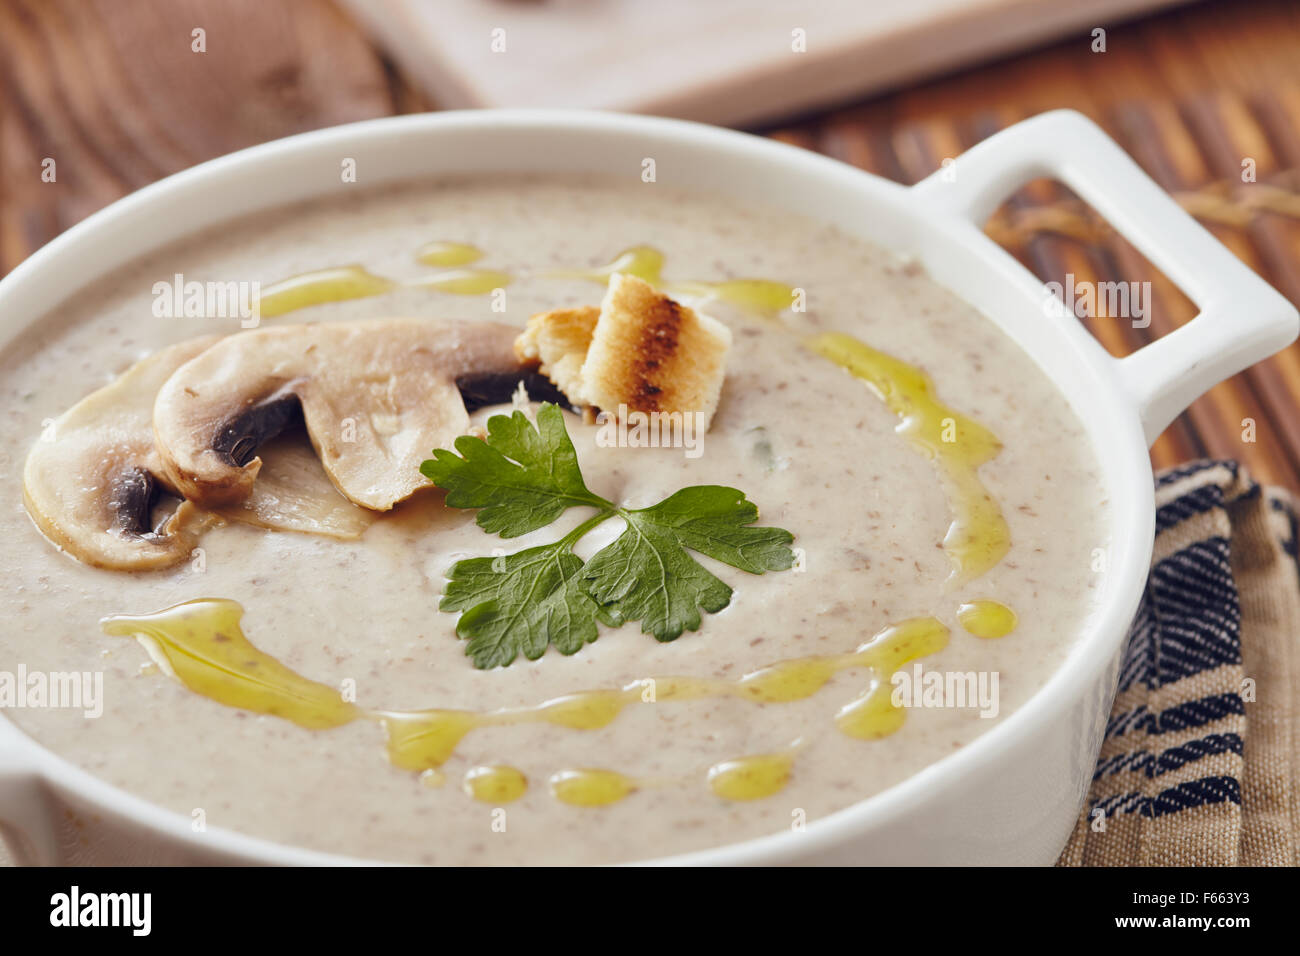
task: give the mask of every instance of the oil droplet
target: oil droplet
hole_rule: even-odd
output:
[[[936,466],[953,518],[942,545],[954,568],[949,582],[970,580],[985,573],[1001,561],[1010,548],[1010,530],[994,497],[978,478],[978,467],[999,454],[1002,445],[988,429],[939,402],[932,382],[923,371],[877,350],[843,333],[826,333],[809,340],[808,347],[863,380],[900,420],[896,430]]]
[[[407,712],[380,712],[378,716],[387,734],[387,752],[390,762],[399,767],[417,772],[439,767],[447,761],[466,734],[481,723],[479,716],[470,712],[454,710],[426,710]]]
[[[467,772],[464,781],[464,788],[467,794],[479,801],[494,804],[501,804],[515,801],[524,794],[527,788],[527,780],[524,774],[514,767],[499,765],[487,765],[473,768]]]
[[[445,782],[445,775],[437,769],[429,768],[420,773],[418,779],[426,787],[432,789],[441,787]]]
[[[195,599],[152,614],[136,616],[119,615],[103,619],[101,625],[106,634],[134,637],[143,645],[156,665],[193,691],[225,705],[283,718],[308,729],[328,729],[348,724],[362,715],[358,708],[341,697],[337,689],[304,678],[253,646],[241,632],[242,606],[226,599]]]
[[[553,271],[545,274],[549,277],[583,279],[606,285],[613,274],[625,274],[634,276],[658,288],[662,281],[663,254],[658,250],[649,246],[636,246],[622,251],[608,264],[590,269]]]
[[[963,628],[976,637],[990,639],[1002,637],[1012,632],[1017,627],[1018,619],[1014,611],[1005,605],[991,600],[978,600],[963,604],[958,608],[957,617]]]
[[[485,254],[482,250],[470,244],[446,241],[434,241],[423,246],[416,254],[417,261],[435,267],[455,267],[468,265],[481,259]]]
[[[510,284],[512,277],[506,273],[492,270],[459,269],[416,281],[410,284],[422,288],[429,288],[445,293],[459,295],[481,295],[488,294],[499,288],[503,288]]]
[[[794,289],[788,285],[765,279],[737,279],[716,282],[688,281],[669,284],[670,291],[724,301],[750,311],[769,313],[790,309],[794,303]]]
[[[717,796],[734,801],[745,801],[765,798],[773,795],[783,789],[790,780],[795,754],[787,752],[743,757],[718,763],[709,769],[707,779],[709,787]]]
[[[593,807],[610,805],[625,798],[637,789],[636,781],[615,771],[596,769],[571,769],[557,772],[550,777],[548,782],[552,795],[561,802],[580,807]]]
[[[262,288],[259,301],[261,318],[271,318],[296,310],[324,303],[375,296],[391,290],[396,285],[392,281],[369,272],[359,265],[350,265],[300,274]]]

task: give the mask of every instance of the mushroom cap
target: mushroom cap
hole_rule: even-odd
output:
[[[156,478],[160,470],[153,443],[151,412],[154,395],[174,371],[215,342],[217,337],[205,337],[169,346],[139,361],[114,382],[88,395],[47,427],[29,454],[24,468],[24,501],[36,525],[49,539],[81,561],[99,567],[122,570],[147,570],[168,566],[186,558],[210,517],[185,501],[158,529],[146,526]]]
[[[469,417],[456,380],[496,375],[525,377],[528,370],[512,351],[518,328],[496,323],[399,318],[352,322],[267,327],[227,337],[185,363],[162,386],[153,407],[154,440],[166,476],[185,498],[207,507],[233,504],[248,498],[262,465],[256,448],[300,415],[325,471],[344,497],[366,508],[384,512],[428,484],[417,468],[433,448],[446,447],[469,427]]]

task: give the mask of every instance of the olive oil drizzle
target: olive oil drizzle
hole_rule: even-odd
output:
[[[472,767],[465,775],[463,785],[467,794],[477,801],[493,804],[502,804],[512,802],[520,798],[527,791],[527,779],[521,771],[514,767],[502,765],[488,765]]]
[[[798,749],[797,744],[787,750],[753,755],[722,761],[709,767],[704,776],[710,790],[718,797],[731,802],[765,799],[778,793],[790,782]],[[616,771],[600,768],[566,768],[552,774],[547,781],[549,793],[557,801],[581,808],[604,807],[620,801],[640,790],[662,785],[666,781],[637,779]],[[529,784],[523,772],[511,766],[492,765],[472,768],[464,777],[465,792],[477,801],[498,805],[520,799]]]
[[[638,781],[619,772],[603,769],[582,768],[560,770],[547,780],[551,794],[558,801],[578,807],[602,807],[618,802],[640,789],[642,785]]]
[[[372,273],[360,266],[350,265],[300,274],[272,284],[263,289],[259,301],[261,318],[274,318],[297,310],[328,303],[377,296],[402,286],[424,288],[455,295],[485,295],[510,284],[512,277],[507,273],[495,270],[460,268],[408,282],[401,282]]]
[[[485,295],[509,285],[512,280],[510,275],[500,271],[481,269],[456,269],[427,278],[414,281],[408,284],[421,288],[429,288],[442,292],[455,295]]]
[[[331,267],[302,273],[268,285],[260,294],[260,317],[272,318],[315,305],[381,295],[399,287],[423,288],[456,295],[488,295],[509,285],[514,277],[505,271],[467,267],[485,257],[485,251],[466,243],[439,240],[427,244],[415,253],[417,262],[449,271],[405,282],[378,275],[359,265]],[[623,251],[608,264],[590,269],[548,271],[536,274],[544,278],[578,278],[606,285],[611,275],[618,273],[632,274],[665,291],[708,300],[720,300],[756,313],[769,314],[793,307],[796,289],[773,280],[744,278],[718,281],[690,280],[671,282],[663,278],[664,255],[651,246],[635,246]]]
[[[750,311],[769,314],[792,308],[796,293],[793,287],[772,280],[746,278],[716,281],[693,280],[669,281],[662,276],[665,258],[661,251],[650,246],[641,245],[625,249],[607,264],[589,269],[561,270],[545,273],[548,277],[581,279],[605,285],[611,276],[617,273],[632,275],[665,292],[686,295],[708,300],[720,300]]]
[[[768,798],[781,791],[791,779],[796,753],[796,747],[785,751],[753,755],[724,761],[713,765],[707,773],[708,788],[716,795],[728,801],[749,801]]]
[[[573,269],[553,270],[542,274],[546,277],[584,280],[606,285],[613,274],[625,274],[639,278],[657,288],[663,285],[662,272],[665,258],[662,252],[650,246],[641,245],[622,250],[606,265],[583,269]]]
[[[245,636],[241,627],[242,605],[227,599],[198,599],[156,613],[136,616],[115,615],[100,622],[106,634],[137,638],[160,669],[196,693],[226,705],[282,718],[310,730],[341,727],[363,716],[363,711],[343,699],[337,689],[305,678],[255,647]]]
[[[946,646],[949,630],[935,618],[916,618],[886,628],[852,653],[793,658],[751,672],[736,680],[668,676],[635,681],[620,689],[586,691],[555,698],[536,706],[481,712],[452,709],[376,713],[386,727],[389,759],[394,765],[416,772],[441,766],[453,755],[463,739],[473,730],[493,726],[546,723],[578,730],[596,730],[608,726],[631,704],[731,697],[763,704],[801,701],[818,692],[836,674],[855,668],[874,672],[873,685],[888,688],[889,674],[920,656],[932,654]],[[887,724],[896,730],[903,722],[902,710],[893,706],[885,692],[883,709],[877,717],[866,716],[837,722],[845,732],[858,737],[886,736],[880,729]],[[869,726],[876,729],[872,734],[863,729]]]
[[[380,295],[394,289],[399,284],[392,280],[373,274],[359,265],[348,265],[302,273],[271,284],[261,290],[259,300],[259,315],[263,318],[274,318],[289,312],[321,304]]]
[[[340,301],[378,296],[403,286],[414,286],[457,295],[485,295],[508,285],[513,278],[508,274],[497,270],[463,268],[485,256],[483,250],[465,243],[439,241],[426,244],[417,252],[416,259],[423,264],[451,270],[430,277],[404,282],[378,275],[357,264],[325,268],[298,274],[270,284],[260,291],[259,314],[261,318],[273,318],[308,307]]]
[[[950,584],[966,582],[982,575],[1002,561],[1010,547],[1010,531],[996,499],[979,478],[978,467],[994,458],[1002,449],[999,441],[987,428],[943,404],[936,396],[933,382],[923,371],[843,333],[823,333],[807,341],[808,347],[863,380],[900,420],[895,430],[932,462],[938,474],[953,516],[942,546],[953,565]]]
[[[957,619],[964,629],[976,637],[987,639],[1000,638],[1012,632],[1018,624],[1018,617],[1012,609],[996,601],[985,599],[980,599],[961,605],[957,613]]]
[[[482,249],[467,243],[440,240],[427,243],[416,252],[416,260],[424,264],[435,267],[462,267],[473,263],[484,257],[485,253]]]
[[[765,704],[803,700],[818,692],[835,674],[860,668],[873,674],[871,687],[888,686],[889,674],[913,660],[940,650],[948,641],[949,629],[935,618],[914,618],[885,628],[851,653],[795,658],[778,662],[735,679],[677,677],[645,678],[615,690],[592,690],[555,698],[534,706],[480,712],[455,709],[409,711],[367,710],[345,700],[336,689],[299,675],[253,645],[241,629],[242,606],[231,600],[200,598],[146,615],[116,615],[101,622],[107,634],[135,637],[167,674],[193,691],[225,705],[279,717],[310,730],[329,729],[363,719],[379,722],[386,732],[388,760],[397,767],[417,773],[429,785],[441,784],[441,769],[471,730],[492,726],[545,723],[577,730],[596,730],[609,725],[631,704],[729,697]],[[722,762],[708,772],[711,790],[727,799],[753,799],[777,791],[790,774],[780,771],[777,757],[769,754]],[[602,805],[629,795],[644,784],[616,774],[626,785],[616,785],[610,771],[563,771],[561,781],[552,776],[550,789],[556,799],[584,806]],[[464,784],[476,799],[505,800],[497,795],[524,789],[525,783],[500,767],[494,772],[483,768]],[[885,696],[883,709],[873,703],[874,734],[859,733],[859,723],[837,721],[845,732],[857,736],[884,736],[884,728],[901,726],[903,714]]]

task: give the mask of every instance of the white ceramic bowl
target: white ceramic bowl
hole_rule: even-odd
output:
[[[1109,571],[1069,658],[1029,702],[975,741],[891,789],[796,831],[654,862],[699,863],[1049,864],[1056,858],[1082,806],[1115,688],[1119,655],[1146,579],[1155,525],[1148,443],[1192,400],[1212,385],[1291,342],[1298,331],[1296,310],[1192,220],[1089,120],[1068,111],[1045,114],[999,133],[917,186],[906,188],[814,154],[747,135],[676,121],[586,112],[493,111],[444,113],[378,120],[301,135],[220,158],[141,190],[91,217],[45,246],[0,283],[0,345],[9,342],[85,284],[185,235],[250,212],[337,192],[340,161],[351,156],[365,185],[450,173],[585,171],[605,175],[638,176],[643,158],[654,157],[660,182],[789,208],[919,259],[935,279],[983,312],[1018,343],[1058,385],[1093,438],[1111,511]],[[985,236],[978,226],[1015,187],[1038,176],[1055,176],[1074,188],[1201,306],[1196,320],[1123,360],[1112,359],[1073,317],[1048,317],[1043,285]],[[350,861],[220,830],[193,831],[189,820],[108,785],[39,746],[5,720],[0,720],[0,822],[22,860],[51,863],[321,863]]]

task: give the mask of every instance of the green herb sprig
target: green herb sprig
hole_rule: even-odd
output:
[[[439,607],[461,615],[456,628],[476,666],[483,669],[509,665],[520,654],[535,660],[553,643],[562,654],[573,654],[599,636],[598,622],[614,628],[638,620],[642,631],[665,643],[701,626],[701,610],[714,614],[729,605],[733,590],[692,557],[691,550],[753,574],[789,569],[794,561],[793,536],[783,529],[753,526],[759,511],[738,489],[715,485],[687,486],[647,509],[625,509],[587,489],[560,408],[548,403],[539,408],[536,427],[520,410],[488,419],[486,439],[466,435],[455,439],[455,451],[437,448],[419,469],[445,493],[448,507],[479,510],[475,521],[486,531],[510,539],[547,526],[571,507],[594,508],[594,514],[556,542],[501,556],[464,559],[451,567]],[[627,525],[617,539],[584,562],[572,549],[593,528],[616,515]]]

